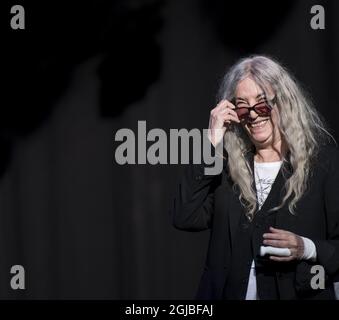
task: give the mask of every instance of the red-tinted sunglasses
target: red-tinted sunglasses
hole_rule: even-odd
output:
[[[272,106],[270,106],[275,104],[275,97],[271,100],[271,104],[266,100],[258,103],[252,106],[253,107],[247,106],[236,106],[234,110],[237,113],[239,120],[248,120],[251,111],[254,110],[258,115],[259,116],[268,116],[271,114]],[[241,103],[242,105],[246,105],[245,103]]]

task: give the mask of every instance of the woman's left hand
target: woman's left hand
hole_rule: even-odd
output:
[[[270,256],[270,259],[274,261],[285,261],[300,260],[304,253],[304,243],[301,237],[291,232],[284,230],[274,228],[270,226],[270,233],[263,234],[264,239],[263,244],[270,246],[281,248],[286,248],[290,249],[291,255],[287,257]]]

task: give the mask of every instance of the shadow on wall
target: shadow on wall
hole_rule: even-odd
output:
[[[259,46],[269,40],[286,18],[289,12],[291,12],[296,2],[295,0],[289,0],[277,2],[265,0],[249,1],[245,3],[241,1],[207,0],[202,0],[201,5],[201,9],[212,22],[221,42],[228,48],[232,48],[241,54],[252,53]]]
[[[130,104],[142,98],[151,84],[159,78],[161,66],[161,51],[156,38],[163,25],[161,11],[164,4],[164,0],[145,0],[141,1],[125,0],[108,1],[100,0],[84,2],[80,5],[72,2],[62,3],[55,1],[20,1],[25,9],[26,30],[11,30],[10,25],[10,8],[17,3],[1,3],[0,8],[3,15],[1,20],[9,23],[2,28],[6,31],[2,43],[1,74],[2,91],[2,101],[0,123],[0,145],[2,152],[0,159],[0,177],[4,173],[10,160],[11,147],[17,138],[27,135],[40,126],[53,110],[53,106],[67,89],[73,69],[83,61],[97,54],[103,54],[104,58],[98,70],[100,82],[100,102],[101,114],[106,117],[119,115]]]

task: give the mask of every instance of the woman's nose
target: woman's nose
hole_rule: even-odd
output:
[[[258,114],[253,110],[251,110],[250,113],[250,117],[254,119],[258,117]]]

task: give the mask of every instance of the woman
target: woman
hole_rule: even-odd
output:
[[[173,223],[179,229],[193,231],[211,229],[209,246],[206,263],[197,294],[197,299],[335,299],[333,284],[339,276],[339,154],[336,147],[330,144],[331,137],[318,114],[295,81],[285,68],[272,59],[264,56],[251,56],[236,63],[225,76],[220,89],[219,104],[211,111],[208,137],[213,146],[224,143],[224,169],[220,175],[204,175],[205,164],[188,166],[180,185],[172,207]],[[284,255],[278,252],[267,254],[260,251],[262,247],[284,248]]]

